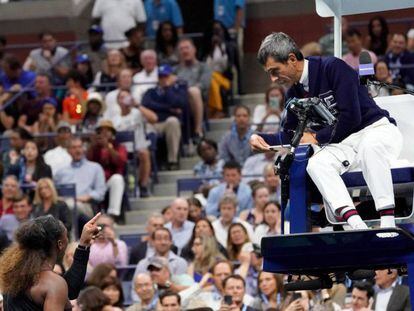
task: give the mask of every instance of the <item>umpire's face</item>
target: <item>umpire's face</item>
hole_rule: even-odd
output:
[[[299,81],[302,74],[303,68],[303,61],[298,61],[296,57],[293,53],[290,53],[287,62],[282,62],[276,61],[273,57],[269,56],[265,64],[265,70],[270,76],[272,82],[276,82],[284,86],[289,87],[295,83]]]

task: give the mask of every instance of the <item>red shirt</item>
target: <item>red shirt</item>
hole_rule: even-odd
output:
[[[85,113],[86,108],[85,104],[87,99],[88,94],[85,90],[82,94],[82,101],[79,100],[77,96],[71,95],[65,98],[62,105],[63,107],[63,112],[67,112],[69,116],[70,119],[78,120],[82,119]]]
[[[108,150],[107,148],[103,148],[99,146],[95,146],[89,149],[87,156],[88,160],[95,162],[100,163],[104,170],[106,181],[114,174],[119,174],[124,175],[127,161],[127,150],[123,145],[114,143],[113,146],[113,150],[115,151],[115,155]]]

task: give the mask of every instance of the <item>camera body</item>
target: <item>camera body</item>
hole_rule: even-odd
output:
[[[305,98],[303,99],[293,98],[287,103],[287,107],[288,111],[289,111],[297,116],[299,120],[305,119],[309,124],[313,125],[326,126],[330,126],[335,124],[337,120],[337,111],[333,107],[329,107],[324,101],[317,97],[310,98]]]

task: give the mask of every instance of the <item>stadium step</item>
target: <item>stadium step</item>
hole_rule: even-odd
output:
[[[176,183],[164,183],[160,184],[155,184],[154,186],[153,195],[156,196],[175,196],[176,194]]]
[[[146,224],[143,221],[143,223],[139,225],[135,224],[125,225],[116,225],[114,228],[118,236],[122,234],[139,234],[144,233],[146,232],[145,227]]]
[[[210,130],[211,131],[218,131],[220,130],[224,132],[230,129],[232,118],[225,118],[221,119],[215,119],[209,120]]]
[[[154,196],[147,198],[144,199],[140,198],[132,198],[130,199],[130,203],[131,211],[138,210],[145,210],[156,211],[165,207],[169,205],[175,197],[175,195],[171,196]]]
[[[200,158],[196,155],[192,157],[184,158],[184,157],[180,159],[180,168],[183,170],[193,170],[194,165],[200,161]]]
[[[206,132],[205,137],[209,139],[213,140],[218,143],[220,142],[222,137],[224,136],[225,132],[226,131],[220,130],[211,130],[213,131]]]
[[[128,211],[126,215],[125,220],[126,225],[141,225],[145,224],[148,218],[152,213],[157,212],[161,212],[162,208],[157,208],[153,207],[155,208],[140,210]]]
[[[193,172],[192,168],[187,170],[167,171],[161,171],[158,173],[159,183],[161,184],[172,183],[176,183],[177,179],[184,178],[189,178],[193,176]]]

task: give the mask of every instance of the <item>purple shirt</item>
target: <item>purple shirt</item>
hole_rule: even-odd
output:
[[[92,244],[90,249],[89,264],[94,267],[102,263],[110,263],[119,266],[128,265],[128,251],[125,242],[120,240],[116,239],[116,242],[118,246],[118,256],[116,257],[113,256],[113,245],[109,241],[105,243],[96,242]]]

